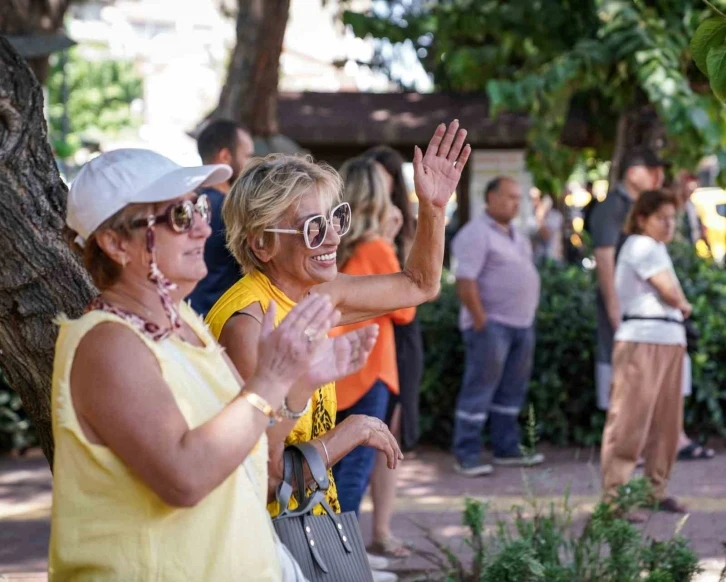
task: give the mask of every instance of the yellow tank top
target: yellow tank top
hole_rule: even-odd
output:
[[[296,304],[287,295],[274,285],[263,272],[255,270],[242,278],[220,298],[207,315],[206,322],[215,338],[219,338],[224,326],[231,316],[254,303],[259,303],[263,313],[267,310],[272,299],[277,305],[275,325],[279,325]],[[310,410],[299,420],[286,440],[286,445],[310,441],[334,429],[337,406],[335,384],[329,383],[319,388],[313,395]],[[337,512],[341,512],[332,471],[329,471],[330,485],[327,494],[328,503]],[[277,501],[269,504],[268,509],[273,517],[279,513],[280,509]],[[297,500],[292,497],[289,508],[297,508]],[[322,509],[316,508],[316,513],[322,513]],[[256,349],[256,345],[249,348]]]
[[[118,316],[102,311],[92,311],[75,320],[61,319],[55,355],[52,389],[52,420],[55,445],[49,572],[49,581],[139,582],[224,581],[254,580],[260,582],[280,582],[282,575],[273,539],[271,522],[266,511],[267,459],[267,441],[264,434],[244,464],[192,509],[169,507],[150,489],[108,448],[89,442],[80,426],[72,404],[69,378],[75,353],[83,336],[97,324],[112,321],[135,329]],[[236,379],[221,355],[222,351],[199,318],[183,303],[181,317],[199,336],[206,347],[193,346],[174,336],[156,343],[134,330],[156,357],[165,380],[190,428],[195,428],[217,414],[240,391]]]

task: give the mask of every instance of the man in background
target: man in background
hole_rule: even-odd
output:
[[[589,227],[593,243],[598,283],[597,302],[597,346],[595,375],[598,407],[607,410],[612,375],[611,362],[614,335],[620,323],[622,315],[616,294],[614,281],[616,249],[622,235],[622,228],[626,217],[633,203],[642,192],[662,187],[665,163],[651,150],[646,148],[635,148],[625,154],[622,161],[620,182],[609,193],[603,202],[595,205],[589,218]]]
[[[685,172],[681,172],[676,185],[678,198],[680,204],[679,213],[679,223],[678,232],[680,237],[684,240],[694,245],[700,240],[707,241],[706,230],[701,220],[697,209],[691,198],[696,189],[699,187],[699,180],[695,175]]]
[[[235,122],[226,120],[214,120],[198,136],[197,144],[199,154],[204,164],[228,164],[234,172],[228,181],[203,189],[202,193],[208,195],[212,212],[211,224],[212,234],[205,243],[204,257],[208,272],[188,298],[194,310],[204,317],[214,304],[241,276],[240,267],[226,247],[226,233],[221,211],[224,198],[254,152],[253,141],[243,126]]]
[[[466,347],[465,371],[456,405],[453,450],[456,457],[455,471],[467,476],[489,475],[494,468],[483,459],[482,431],[488,419],[495,464],[508,465],[533,465],[543,461],[542,454],[524,455],[521,448],[518,418],[525,400],[532,370],[535,345],[534,319],[539,300],[540,280],[534,261],[530,239],[513,226],[512,221],[518,216],[522,189],[514,179],[499,176],[488,184],[485,191],[486,212],[466,224],[453,239],[452,246],[458,295],[461,301],[460,326]]]

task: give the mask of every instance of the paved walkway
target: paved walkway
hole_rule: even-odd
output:
[[[599,499],[599,470],[596,451],[577,449],[551,449],[544,446],[540,448],[547,456],[547,463],[541,467],[527,470],[515,469],[500,469],[492,476],[475,479],[461,477],[451,472],[451,457],[444,452],[427,449],[409,455],[402,468],[398,511],[393,524],[394,533],[421,548],[431,549],[419,527],[428,528],[441,540],[448,542],[456,552],[467,553],[460,540],[465,529],[461,524],[461,512],[466,496],[489,502],[492,515],[489,525],[499,516],[506,516],[514,504],[521,504],[527,490],[532,491],[540,503],[561,502],[565,489],[570,488],[570,505],[575,509],[575,517],[583,518]],[[5,574],[42,572],[46,567],[51,491],[51,476],[44,458],[37,452],[25,458],[0,457],[0,582]],[[716,582],[725,557],[722,544],[726,539],[726,452],[722,449],[719,456],[711,461],[684,462],[677,464],[669,491],[688,504],[691,512],[682,530],[710,570],[698,582]],[[670,536],[678,525],[679,516],[656,514],[644,528],[655,538]],[[419,556],[396,566],[403,573],[428,567]],[[361,518],[361,527],[366,538],[370,537],[370,503],[366,499]],[[36,581],[44,577],[18,578]]]

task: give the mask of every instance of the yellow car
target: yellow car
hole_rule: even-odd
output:
[[[726,191],[717,187],[702,187],[695,190],[691,197],[706,231],[707,242],[710,247],[712,256],[718,261],[722,261],[726,252]]]

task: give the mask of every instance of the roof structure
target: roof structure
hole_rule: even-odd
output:
[[[394,147],[405,147],[427,143],[436,124],[457,118],[468,131],[467,141],[476,149],[517,149],[526,147],[529,124],[526,114],[503,113],[494,118],[489,115],[489,104],[485,95],[462,95],[438,93],[427,94],[413,93],[329,93],[302,92],[279,94],[278,113],[280,132],[308,149],[334,146],[366,148],[371,145],[384,143]],[[563,133],[563,141],[574,146],[585,146],[589,139],[586,121],[570,117]]]
[[[5,37],[17,52],[26,59],[41,57],[69,48],[76,44],[72,39],[62,32],[57,33],[18,35],[5,35]]]

